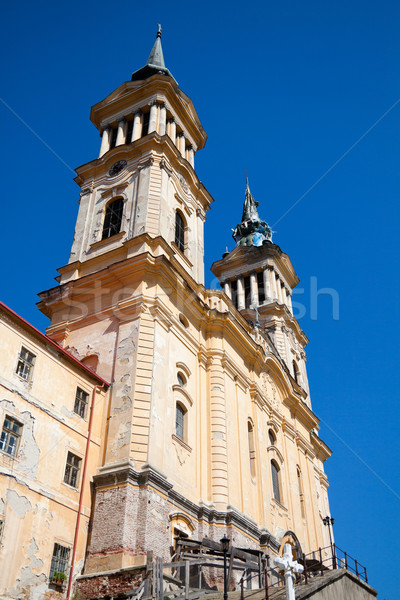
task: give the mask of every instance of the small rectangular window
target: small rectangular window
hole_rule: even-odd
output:
[[[75,401],[74,408],[74,412],[80,416],[80,417],[85,418],[87,409],[89,394],[85,392],[85,391],[78,387],[76,391]]]
[[[62,573],[65,577],[67,574],[68,563],[69,557],[70,549],[59,544],[55,543],[51,562],[50,577],[51,580],[58,578],[58,574]],[[66,578],[60,578],[63,580]]]
[[[16,456],[19,446],[23,426],[17,421],[10,416],[6,416],[4,422],[1,435],[0,442],[0,450],[5,452],[12,456]]]
[[[25,348],[22,346],[20,351],[19,356],[16,372],[18,376],[27,381],[31,379],[34,364],[36,356]]]
[[[79,481],[79,475],[81,464],[81,458],[77,456],[70,452],[68,452],[66,465],[64,477],[64,482],[73,487],[77,488]]]

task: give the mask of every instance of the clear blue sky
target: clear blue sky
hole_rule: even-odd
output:
[[[308,349],[308,368],[314,412],[322,419],[321,435],[334,452],[326,467],[331,484],[330,499],[337,544],[365,564],[382,600],[397,600],[400,589],[388,556],[398,556],[400,500],[399,463],[399,259],[398,244],[400,177],[400,4],[395,2],[344,1],[230,2],[113,2],[11,2],[3,6],[1,96],[0,102],[2,165],[1,299],[43,330],[48,322],[35,308],[36,293],[55,284],[56,269],[67,262],[77,211],[78,190],[70,170],[97,157],[100,139],[89,119],[90,106],[102,99],[145,63],[155,38],[156,22],[162,22],[165,61],[182,88],[193,100],[209,138],[205,149],[197,154],[197,173],[216,200],[206,222],[206,268],[208,284],[213,280],[208,268],[227,248],[232,249],[231,229],[240,221],[246,168],[261,215],[277,230],[273,240],[290,255],[305,291],[302,302],[309,303],[310,277],[317,277],[318,286],[336,289],[340,299],[339,320],[333,320],[330,298],[319,297],[317,319],[311,319],[309,309],[300,324],[310,339]],[[281,220],[282,215],[397,102],[393,109]],[[64,162],[60,160],[32,133],[32,129]],[[29,128],[4,105],[5,101]]]

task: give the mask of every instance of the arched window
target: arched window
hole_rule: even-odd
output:
[[[103,240],[108,238],[119,233],[121,227],[123,211],[123,198],[118,198],[109,204],[106,209],[103,228],[102,238]]]
[[[273,484],[273,495],[274,499],[280,503],[281,502],[280,483],[279,467],[276,462],[273,459],[271,462],[272,486]]]
[[[186,379],[182,372],[178,372],[177,374],[177,378],[178,384],[179,385],[183,387],[186,385]]]
[[[254,436],[254,432],[252,423],[249,419],[248,424],[248,435],[249,451],[249,455],[250,469],[251,477],[255,477],[256,473],[255,468],[255,457]]]
[[[183,217],[181,213],[177,209],[175,216],[175,243],[181,252],[184,252],[185,248],[185,222]]]
[[[294,378],[297,384],[301,383],[300,382],[299,379],[300,379],[299,375],[299,370],[297,365],[295,361],[293,359],[293,370]]]
[[[185,442],[186,429],[185,425],[186,419],[186,414],[187,412],[183,405],[178,402],[176,404],[176,422],[175,433],[176,437]]]
[[[302,476],[301,471],[299,466],[297,466],[297,475],[298,483],[299,495],[301,511],[301,515],[303,519],[306,517],[305,513],[304,492],[303,487]]]
[[[276,442],[276,437],[272,429],[269,429],[268,434],[271,447],[272,446],[274,446]]]

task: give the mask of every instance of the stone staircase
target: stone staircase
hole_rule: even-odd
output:
[[[350,572],[344,569],[339,569],[332,571],[328,571],[323,575],[315,575],[308,580],[308,584],[302,583],[295,585],[295,592],[296,600],[305,600],[309,598],[316,600],[375,600],[377,592],[370,586]],[[223,600],[223,592],[209,591],[202,590],[198,593],[194,590],[190,590],[189,598],[192,600],[200,599],[205,600]],[[270,587],[268,591],[268,600],[286,600],[286,591],[284,586]],[[243,596],[245,600],[265,600],[266,596],[265,588],[258,590],[245,590]],[[232,591],[228,593],[228,600],[241,600],[241,591]],[[173,596],[177,599],[181,600],[185,596]],[[164,597],[168,597],[167,591]]]

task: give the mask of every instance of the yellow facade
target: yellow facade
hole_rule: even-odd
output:
[[[74,543],[78,506],[82,499],[81,516],[76,552],[76,565],[83,566],[91,504],[90,486],[86,485],[82,498],[82,467],[78,474],[75,486],[64,481],[68,452],[81,459],[81,468],[87,455],[88,472],[94,473],[102,463],[102,443],[107,386],[103,387],[102,380],[3,305],[0,305],[0,422],[2,429],[0,456],[0,519],[2,526],[0,553],[0,598],[29,598],[33,600],[64,596],[66,585],[52,584],[50,578],[55,543],[65,548],[70,562]],[[88,449],[87,445],[90,403],[82,417],[74,411],[77,388],[85,392],[90,400],[95,393],[93,429]],[[28,373],[21,370],[20,361],[21,349],[28,350],[35,359]],[[7,422],[19,425],[15,447],[5,435]]]
[[[331,453],[318,434],[318,419],[312,411],[306,373],[304,347],[308,340],[291,313],[290,294],[298,279],[288,256],[269,241],[259,248],[239,246],[212,267],[224,290],[209,290],[204,288],[204,220],[213,199],[198,178],[194,166],[195,152],[203,147],[206,137],[193,105],[159,59],[157,69],[150,63],[91,110],[91,119],[102,135],[100,157],[78,168],[76,180],[81,189],[80,206],[69,263],[59,270],[59,286],[40,294],[39,308],[52,320],[47,335],[80,360],[93,359],[97,374],[113,384],[107,394],[98,393],[77,558],[71,568],[83,598],[100,597],[96,584],[105,573],[123,574],[126,568],[144,565],[148,550],[167,559],[177,531],[195,539],[207,537],[217,540],[226,532],[235,546],[262,548],[267,554],[276,555],[288,539],[305,553],[330,544],[322,519],[329,511],[324,463]],[[37,588],[43,590],[48,583],[45,567],[34,560],[48,561],[54,537],[72,545],[79,491],[66,488],[60,480],[69,444],[83,457],[87,425],[71,411],[76,386],[91,390],[95,382],[76,365],[67,368],[63,357],[55,359],[42,340],[42,371],[35,371],[32,409],[36,425],[35,441],[40,450],[34,483],[24,493],[32,508],[23,528],[17,514],[13,528],[24,530],[23,544],[29,550],[31,531],[45,531],[30,568],[41,578]],[[253,303],[257,301],[261,324],[254,327],[254,311],[233,297],[234,288],[250,284]],[[28,401],[10,388],[3,402],[14,402],[18,419]],[[14,331],[3,354],[15,360],[22,340]],[[7,577],[7,591],[23,568],[22,561]],[[13,373],[14,365],[0,361],[5,372]],[[266,286],[260,301],[262,276]],[[83,530],[91,518],[90,534]],[[53,453],[54,443],[62,450]]]

